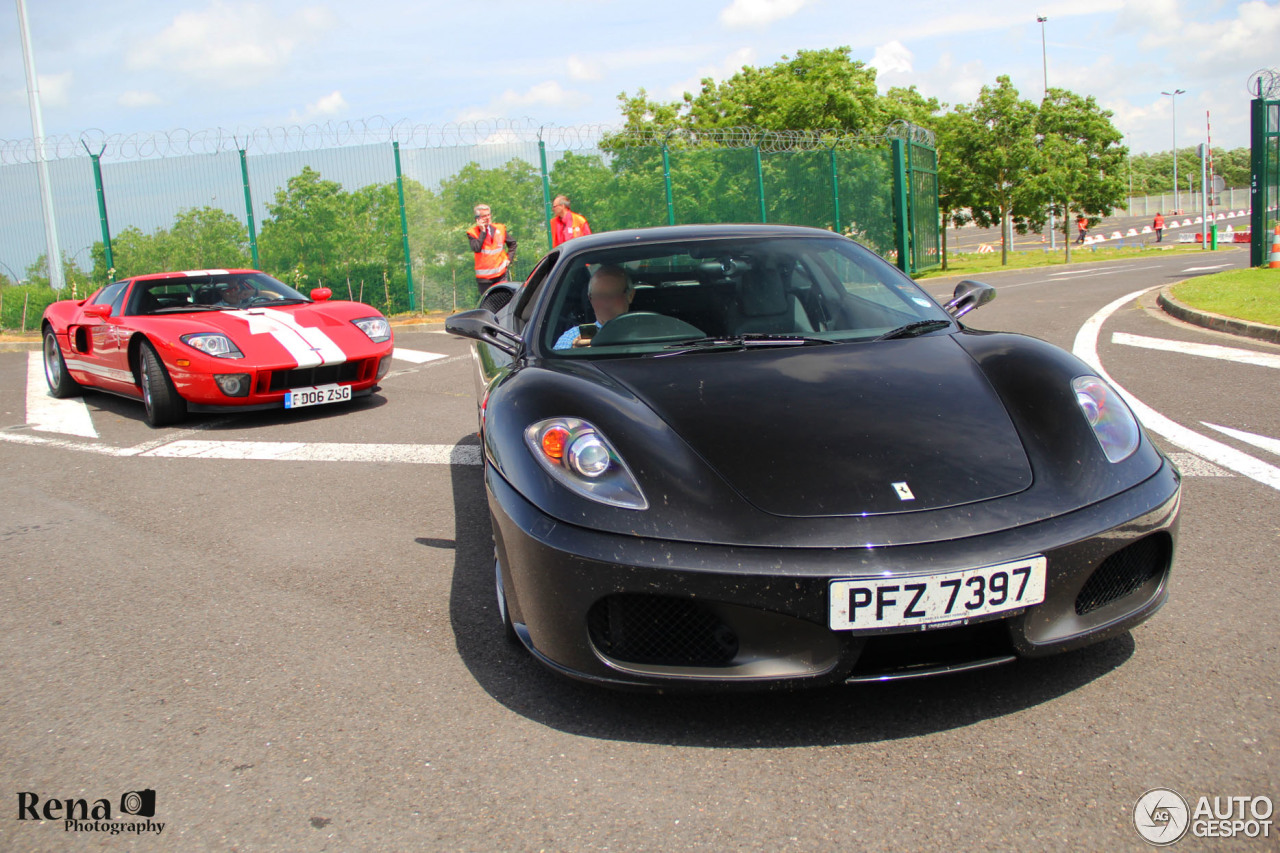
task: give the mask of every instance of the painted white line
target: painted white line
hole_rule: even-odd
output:
[[[1280,439],[1253,434],[1205,422],[1200,422],[1205,426],[1276,455],[1280,455]]]
[[[1123,333],[1112,333],[1112,343],[1148,349],[1172,352],[1224,360],[1253,365],[1280,369],[1280,355],[1260,352],[1231,347],[1167,340]]]
[[[1174,444],[1207,460],[1244,475],[1280,491],[1280,469],[1233,448],[1183,427],[1140,401],[1112,379],[1102,366],[1097,354],[1097,341],[1102,325],[1111,314],[1161,285],[1157,285],[1131,293],[1112,302],[1090,317],[1078,332],[1073,345],[1073,353],[1091,366],[1120,393],[1146,428]]]
[[[1184,269],[1183,272],[1191,272],[1212,271],[1232,267],[1232,264],[1217,264],[1219,265],[1196,267],[1192,267]]]
[[[390,462],[422,464],[479,465],[481,461],[481,448],[473,445],[332,444],[293,442],[261,442],[178,440],[161,443],[149,442],[130,448],[121,448],[94,442],[79,442],[33,435],[26,433],[0,431],[0,442],[59,448],[116,457],[144,457],[290,461],[313,461]]]
[[[145,457],[295,461],[398,462],[402,463],[478,465],[480,461],[479,446],[270,442],[179,440],[138,454]]]
[[[1181,452],[1172,452],[1168,454],[1170,459],[1179,469],[1184,477],[1234,477],[1232,473],[1210,463],[1191,453]]]
[[[393,358],[410,362],[420,364],[446,357],[445,354],[434,353],[396,347],[392,351]]]
[[[30,351],[28,355],[26,402],[26,423],[34,430],[59,433],[94,438],[98,436],[86,404],[81,397],[58,399],[48,393],[44,372],[42,351]]]

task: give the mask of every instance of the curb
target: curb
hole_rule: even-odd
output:
[[[1157,298],[1157,303],[1169,315],[1184,322],[1212,330],[1272,343],[1280,344],[1280,327],[1242,320],[1226,316],[1198,310],[1179,302],[1171,295],[1173,284],[1162,289]]]

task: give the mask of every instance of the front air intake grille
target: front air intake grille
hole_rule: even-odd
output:
[[[324,364],[312,367],[271,372],[270,391],[277,392],[295,388],[337,383],[347,383],[355,381],[360,378],[365,359],[334,364]]]
[[[598,601],[588,613],[589,637],[600,652],[613,659],[630,663],[673,666],[714,667],[730,665],[738,651],[738,639],[735,632],[702,603],[672,597],[637,594],[618,594]]]
[[[1161,575],[1169,565],[1171,553],[1171,544],[1167,534],[1160,533],[1140,540],[1118,551],[1103,561],[1087,581],[1075,600],[1075,612],[1079,615],[1084,615],[1135,592],[1153,579]]]

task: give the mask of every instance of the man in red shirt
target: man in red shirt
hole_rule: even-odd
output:
[[[474,207],[475,223],[467,232],[470,247],[475,255],[474,267],[478,290],[481,295],[493,284],[509,280],[509,270],[515,259],[517,244],[505,225],[493,222],[490,207],[486,204],[478,204]]]
[[[1153,227],[1157,236],[1156,242],[1162,242],[1162,233],[1164,229],[1165,221],[1162,213],[1158,212],[1157,213],[1154,218]]]
[[[572,238],[592,234],[591,230],[586,218],[572,211],[568,197],[564,195],[559,195],[553,200],[552,207],[554,215],[550,221],[553,248]]]

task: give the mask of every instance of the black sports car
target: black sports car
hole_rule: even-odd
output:
[[[970,331],[955,319],[995,296],[987,285],[963,281],[943,307],[894,267],[848,238],[820,230],[762,225],[678,227],[614,232],[571,240],[543,258],[526,281],[489,290],[480,308],[449,317],[448,331],[474,339],[487,489],[495,539],[497,596],[506,630],[545,664],[566,675],[616,686],[809,685],[889,679],[968,669],[1073,649],[1122,633],[1150,616],[1165,602],[1179,511],[1180,475],[1149,440],[1121,398],[1080,359],[1030,336]]]

